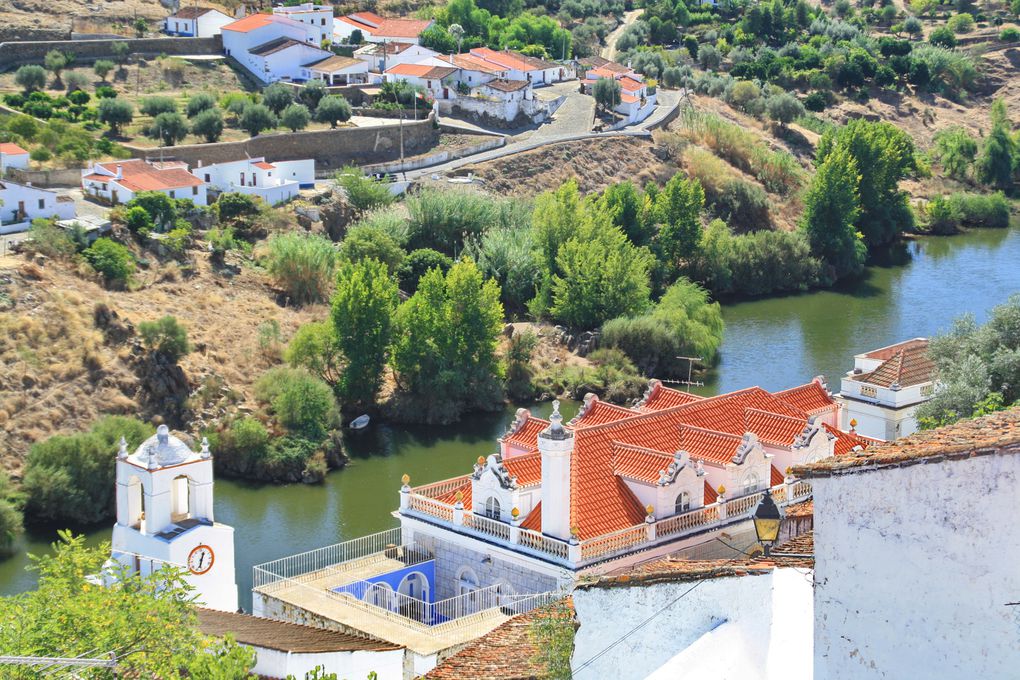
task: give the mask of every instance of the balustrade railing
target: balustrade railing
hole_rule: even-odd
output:
[[[432,498],[414,493],[409,497],[409,507],[413,510],[441,519],[448,522],[453,522],[454,506],[443,503]]]
[[[717,522],[719,518],[718,505],[711,505],[692,511],[660,520],[656,524],[656,537],[659,538],[671,536],[689,531],[699,527]]]
[[[798,500],[811,496],[812,490],[810,483],[803,481],[794,482],[792,489],[793,500]]]
[[[399,526],[385,531],[344,542],[257,565],[254,569],[253,588],[259,588],[283,579],[291,578],[336,567],[346,562],[383,552],[388,548],[401,545],[403,532]]]
[[[758,492],[731,500],[725,502],[726,513],[727,517],[737,517],[748,514],[754,508],[759,504],[765,492]]]
[[[646,523],[584,541],[580,544],[582,560],[592,559],[609,554],[619,552],[647,541],[648,532]]]
[[[428,497],[435,498],[455,490],[464,484],[470,478],[470,474],[460,476],[413,488],[411,493]]]
[[[508,524],[466,511],[463,518],[463,526],[471,528],[478,532],[508,541],[510,540],[510,526]]]
[[[559,557],[563,559],[567,559],[569,555],[569,548],[567,543],[544,535],[539,532],[523,529],[519,531],[519,544],[527,547]]]

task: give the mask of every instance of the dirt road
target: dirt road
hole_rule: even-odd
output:
[[[606,45],[602,50],[601,56],[606,59],[610,60],[614,60],[616,55],[616,42],[629,25],[633,24],[642,13],[644,9],[638,9],[625,13],[622,23],[606,37]]]

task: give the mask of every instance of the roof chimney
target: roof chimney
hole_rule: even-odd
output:
[[[123,177],[122,169],[122,165],[118,163],[116,166],[116,172],[115,179],[122,179]]]

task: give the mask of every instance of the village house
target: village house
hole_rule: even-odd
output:
[[[564,66],[508,50],[498,51],[485,47],[471,49],[469,54],[476,58],[505,70],[505,77],[511,80],[525,80],[530,82],[535,86],[541,86],[572,78],[573,74]]]
[[[924,338],[917,338],[854,356],[854,369],[844,376],[841,382],[840,397],[844,404],[843,427],[855,426],[859,433],[877,439],[890,441],[917,432],[916,410],[920,404],[930,399],[934,392],[934,363],[927,357],[928,341]]]
[[[814,680],[1014,678],[1020,665],[1020,646],[1016,645],[1020,605],[1020,571],[1017,567],[1020,525],[1008,519],[1017,507],[1017,481],[1020,477],[1020,409],[1013,409],[919,433],[881,447],[794,468],[793,473],[811,484],[814,492],[815,559],[814,620]]]
[[[435,57],[437,62],[449,65],[460,69],[460,81],[469,88],[474,88],[496,79],[509,80],[509,70],[505,68],[484,60],[469,53]]]
[[[388,42],[384,43],[369,43],[355,50],[354,57],[367,63],[370,71],[380,74],[388,68],[399,64],[420,63],[439,56],[439,53],[414,43],[406,42]]]
[[[180,8],[176,13],[167,17],[163,23],[163,32],[168,35],[179,37],[209,37],[220,34],[223,27],[235,20],[217,9],[190,6]]]
[[[455,88],[459,69],[448,66],[436,66],[428,64],[405,64],[396,65],[389,68],[383,73],[384,81],[389,82],[404,82],[415,88],[420,88],[428,92],[431,98],[437,100],[451,99],[457,96]]]
[[[266,84],[280,80],[305,81],[311,77],[309,65],[333,56],[332,52],[320,48],[319,28],[280,15],[270,14],[254,14],[222,27],[223,45],[225,54],[235,59],[259,80]]]
[[[409,648],[421,673],[434,666],[446,649],[479,636],[512,616],[553,600],[586,573],[631,565],[742,532],[767,488],[780,507],[808,499],[812,488],[789,473],[790,466],[866,448],[870,441],[837,428],[840,407],[819,378],[805,385],[774,393],[756,387],[706,398],[651,382],[643,400],[631,408],[611,405],[590,394],[576,417],[565,423],[555,402],[549,419],[537,418],[522,408],[491,456],[478,458],[471,470],[459,477],[413,487],[405,474],[398,508],[399,529],[256,566],[253,593],[255,614],[298,622],[331,621],[357,628]],[[405,628],[393,627],[394,614],[404,617]]]
[[[187,165],[181,162],[156,163],[138,159],[131,159],[92,164],[82,171],[82,187],[85,194],[102,200],[113,205],[129,202],[137,193],[145,191],[157,191],[165,194],[171,198],[192,200],[197,206],[207,205],[206,183],[188,172]]]
[[[362,11],[337,18],[334,30],[334,42],[348,44],[353,33],[359,31],[363,40],[370,43],[378,43],[397,42],[418,44],[420,35],[435,23],[433,19],[423,20],[400,18],[385,18],[370,11]]]
[[[640,122],[653,112],[656,102],[656,94],[649,91],[643,77],[628,67],[600,58],[588,58],[583,65],[586,68],[582,82],[582,90],[589,94],[593,94],[595,83],[601,79],[612,79],[620,83],[620,101],[612,110],[624,117],[625,124]]]
[[[27,169],[29,166],[30,156],[29,152],[18,145],[10,142],[0,143],[0,177],[4,176],[8,168],[21,169]]]
[[[269,205],[277,205],[297,197],[301,189],[313,187],[315,178],[315,160],[277,161],[273,163],[266,162],[264,158],[259,157],[230,162],[212,164],[204,166],[200,164],[191,170],[191,174],[200,179],[211,188],[219,192],[231,192],[257,196]]]
[[[8,234],[24,231],[30,228],[32,220],[39,218],[48,218],[69,219],[74,217],[76,213],[75,205],[72,197],[59,195],[55,192],[23,184],[16,183],[5,179],[0,181],[0,234]]]
[[[334,42],[334,20],[332,6],[317,5],[313,3],[303,3],[298,5],[286,6],[277,6],[273,8],[273,14],[297,21],[309,27],[309,36],[314,39],[317,46],[321,46],[325,42]]]
[[[309,63],[307,67],[312,79],[322,80],[329,86],[340,86],[367,83],[369,66],[367,62],[356,58],[334,55],[317,62]]]

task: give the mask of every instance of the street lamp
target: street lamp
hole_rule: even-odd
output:
[[[761,500],[752,517],[758,541],[763,547],[765,556],[769,556],[772,547],[777,540],[783,515],[771,496],[770,490],[766,489]]]

